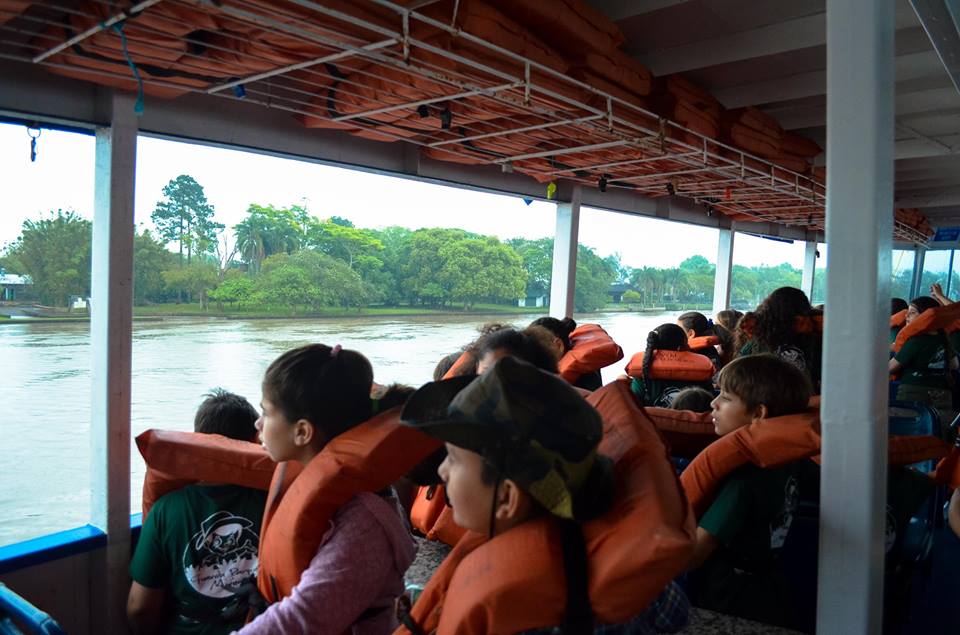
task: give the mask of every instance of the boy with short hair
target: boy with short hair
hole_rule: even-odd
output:
[[[243,584],[255,578],[257,570],[259,534],[267,492],[236,486],[204,483],[189,486],[160,497],[144,521],[130,568],[132,583],[127,606],[128,621],[134,634],[155,633],[208,635],[226,634],[243,625],[246,611],[240,610],[224,615],[223,610],[239,599],[238,591]],[[237,440],[254,442],[258,439],[255,423],[259,416],[251,404],[242,397],[219,388],[207,394],[195,416],[194,431],[207,434],[219,434]]]
[[[775,624],[789,624],[790,608],[787,586],[778,569],[777,560],[798,505],[801,461],[780,468],[763,469],[751,464],[742,467],[727,478],[714,501],[699,522],[696,545],[691,563],[691,598],[696,606]],[[795,366],[772,355],[755,355],[738,358],[723,368],[719,376],[720,393],[712,402],[714,427],[718,435],[723,436],[759,420],[801,413],[806,410],[812,391],[809,377]]]
[[[446,443],[447,457],[437,470],[443,481],[456,524],[468,530],[493,538],[548,513],[560,519],[564,531],[580,531],[576,524],[600,516],[611,506],[614,486],[611,460],[596,453],[603,433],[603,423],[598,412],[561,378],[510,356],[499,359],[480,377],[459,377],[425,385],[408,400],[400,420]],[[629,629],[619,626],[605,627],[609,633],[627,632],[642,633],[679,630],[686,623],[689,606],[685,594],[672,582],[650,608],[629,623]],[[564,550],[564,569],[585,572],[567,583],[568,590],[577,589],[583,598],[567,597],[567,619],[574,619],[577,600],[586,601],[586,552],[581,537],[578,550]],[[421,631],[410,614],[402,622],[413,634]],[[542,632],[556,632],[551,627]]]

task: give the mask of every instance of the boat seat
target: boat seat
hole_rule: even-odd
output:
[[[4,584],[0,582],[0,635],[65,635],[65,633],[51,616],[35,607],[25,599],[15,593]]]

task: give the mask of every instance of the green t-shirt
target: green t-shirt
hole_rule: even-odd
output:
[[[646,380],[634,377],[631,382],[631,391],[639,397],[644,406],[670,408],[675,398],[683,389],[691,387],[700,387],[712,391],[712,385],[707,382],[699,382],[664,380],[655,379],[649,380],[650,396],[646,392]]]
[[[806,373],[813,385],[815,392],[819,394],[819,384],[821,377],[821,367],[822,343],[818,337],[807,337],[803,342],[796,344],[786,344],[779,346],[775,351],[763,346],[755,340],[748,341],[739,352],[739,356],[744,356],[767,353],[775,355],[781,359],[790,363]]]
[[[695,604],[704,608],[773,624],[788,625],[792,619],[789,588],[777,563],[778,555],[784,544],[799,503],[801,471],[807,462],[798,462],[780,468],[764,469],[751,465],[743,466],[727,478],[714,501],[698,524],[719,542],[718,548],[692,576],[692,594]]]
[[[945,351],[941,334],[919,334],[907,340],[894,358],[903,366],[900,376],[901,383],[912,385],[917,385],[932,388],[947,388],[948,384],[945,372]],[[949,336],[955,355],[960,344],[960,334],[954,333]]]
[[[266,492],[228,485],[194,485],[165,495],[153,506],[144,523],[130,567],[131,578],[145,587],[166,589],[172,598],[173,616],[166,630],[169,634],[210,635],[226,634],[242,626],[244,615],[238,621],[228,622],[220,618],[220,611],[232,601],[238,587],[257,574],[259,533],[266,501]]]

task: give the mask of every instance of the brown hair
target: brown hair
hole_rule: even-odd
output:
[[[710,412],[712,408],[711,404],[715,396],[711,392],[699,387],[688,387],[676,394],[671,404],[671,409],[676,410],[692,411],[699,413]]]
[[[331,347],[321,344],[313,344],[287,351],[271,363],[265,374],[262,387],[263,393],[290,422],[306,419],[323,432],[322,437],[327,441],[370,418],[374,412],[370,396],[374,373],[370,362],[359,352]]]
[[[215,388],[205,395],[205,399],[197,410],[194,421],[194,431],[207,434],[218,434],[234,439],[245,441],[256,440],[257,432],[255,424],[259,416],[255,408],[243,397],[220,388]]]
[[[753,410],[761,405],[766,406],[768,418],[798,413],[806,410],[810,398],[813,393],[810,380],[805,373],[793,365],[773,355],[767,354],[759,354],[739,358],[726,365],[720,372],[718,381],[721,390],[734,395],[742,401],[748,410]]]

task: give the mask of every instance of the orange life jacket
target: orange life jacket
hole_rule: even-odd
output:
[[[576,382],[579,377],[585,374],[597,371],[618,361],[623,358],[623,351],[602,327],[596,324],[583,324],[575,329],[569,336],[571,347],[560,360],[558,365],[561,377],[571,383]]]
[[[960,330],[960,302],[928,309],[900,330],[892,347],[893,352],[899,352],[906,341],[915,335],[943,330],[949,333]]]
[[[142,433],[136,437],[136,444],[147,466],[142,493],[142,511],[145,518],[153,505],[161,496],[196,482],[212,482],[236,485],[264,490],[268,490],[276,465],[259,444],[231,439],[220,435],[152,429]]]
[[[808,316],[796,316],[794,322],[794,332],[799,333],[822,333],[823,329],[823,314],[813,314]],[[756,324],[756,316],[752,313],[747,313],[740,321],[737,328],[752,337]]]
[[[722,437],[701,452],[681,474],[680,481],[698,519],[706,512],[723,482],[734,470],[750,462],[762,468],[778,467],[805,458],[818,459],[821,441],[819,413],[814,409],[804,413],[761,420]],[[888,460],[891,465],[900,466],[943,457],[947,454],[948,447],[941,439],[928,436],[893,436],[888,440]]]
[[[440,484],[427,487],[420,487],[411,509],[410,519],[411,525],[431,540],[440,541],[452,546],[456,544],[466,531],[454,522],[451,508],[446,503],[444,486]]]
[[[716,434],[712,418],[712,412],[699,413],[647,406],[644,410],[664,438],[668,445],[671,455],[687,458],[692,458],[719,438]]]
[[[323,449],[302,471],[298,462],[286,462],[278,465],[271,482],[260,538],[258,584],[261,594],[272,603],[289,595],[316,553],[335,513],[358,493],[380,491],[402,476],[439,447],[440,442],[415,429],[400,425],[399,418],[401,408],[397,407],[379,415],[335,437]]]
[[[716,371],[711,360],[705,356],[688,351],[655,350],[650,369],[651,379],[697,382],[705,382],[711,380]],[[627,375],[634,378],[643,379],[643,368],[644,352],[637,352],[631,359],[626,368]]]
[[[688,338],[688,345],[691,351],[697,352],[695,351],[711,347],[721,346],[720,338],[715,335],[709,335],[707,336],[699,336]]]
[[[598,451],[614,460],[617,486],[613,508],[598,519],[582,524],[588,555],[588,581],[591,606],[598,622],[620,624],[643,611],[671,579],[684,570],[692,552],[695,524],[681,493],[663,441],[633,399],[628,382],[616,381],[592,393],[587,399],[604,418],[604,435]],[[560,624],[564,617],[566,594],[558,523],[550,516],[537,517],[490,539],[469,531],[434,574],[410,614],[424,632],[464,635],[517,632]],[[410,632],[402,626],[397,634]]]
[[[954,446],[947,455],[937,464],[934,474],[934,480],[953,489],[960,488],[960,448]]]
[[[890,328],[902,328],[906,323],[906,317],[908,310],[904,309],[894,314],[890,318]]]

